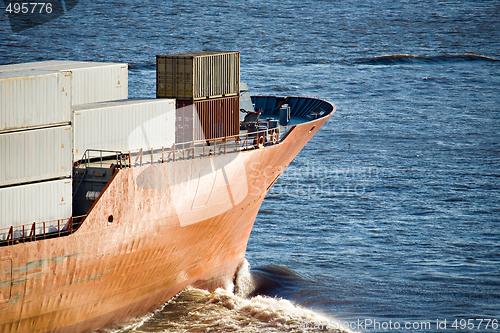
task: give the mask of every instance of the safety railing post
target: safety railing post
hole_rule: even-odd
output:
[[[36,222],[33,222],[31,230],[29,236],[30,240],[36,240]]]
[[[188,149],[188,158],[190,153],[191,155],[193,160],[195,157],[195,145],[194,141],[195,143],[194,139],[191,143],[189,148]]]

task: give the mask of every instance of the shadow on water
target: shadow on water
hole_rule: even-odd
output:
[[[286,267],[272,264],[251,269],[251,276],[254,282],[254,290],[249,295],[250,298],[259,295],[263,295],[273,297],[286,297],[298,292],[307,285],[314,283],[313,281],[306,279],[294,271]]]

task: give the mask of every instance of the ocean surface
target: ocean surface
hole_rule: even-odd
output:
[[[237,50],[241,52],[241,78],[255,94],[319,96],[337,105],[337,112],[301,152],[269,192],[261,208],[248,243],[246,267],[240,272],[235,292],[220,289],[213,293],[194,289],[184,291],[155,313],[101,332],[332,332],[338,329],[362,332],[500,332],[500,1],[419,0],[405,1],[248,0],[220,1],[82,1],[56,20],[13,34],[3,6],[0,21],[0,64],[54,59],[129,62],[129,97],[155,97],[155,55],[200,50]]]

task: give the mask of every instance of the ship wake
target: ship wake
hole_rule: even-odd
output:
[[[256,332],[260,331],[271,332],[344,332],[335,320],[319,313],[302,307],[282,298],[263,295],[259,292],[266,289],[262,287],[270,282],[269,277],[263,278],[261,273],[252,274],[247,261],[240,268],[234,280],[234,286],[228,286],[229,290],[220,288],[212,292],[193,288],[189,288],[181,292],[153,314],[131,323],[126,327],[116,328],[108,332],[116,333],[149,332]],[[294,274],[291,270],[287,274]]]

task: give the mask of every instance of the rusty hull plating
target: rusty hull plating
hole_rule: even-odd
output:
[[[0,332],[84,332],[144,314],[157,308],[187,286],[201,287],[211,290],[231,284],[236,271],[244,259],[247,242],[258,210],[268,190],[297,154],[334,112],[324,117],[295,126],[279,144],[248,151],[118,170],[75,233],[64,237],[17,244],[0,248]]]

